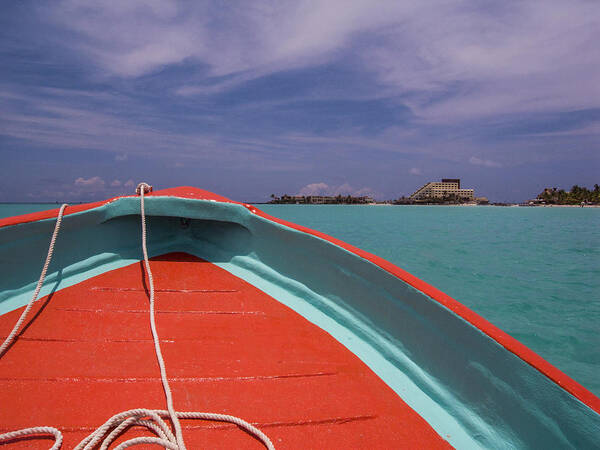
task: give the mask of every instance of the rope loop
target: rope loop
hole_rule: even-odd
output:
[[[61,448],[63,437],[62,433],[57,429],[53,427],[33,427],[14,431],[2,434],[0,434],[0,445],[24,438],[29,436],[41,434],[42,435],[53,435],[55,440],[53,445],[49,450],[58,450]]]

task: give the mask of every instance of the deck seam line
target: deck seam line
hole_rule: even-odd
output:
[[[160,381],[160,377],[97,377],[75,376],[73,377],[26,377],[20,378],[0,377],[0,381],[7,382],[74,382],[119,383],[126,383],[149,382]],[[316,372],[318,373],[296,374],[270,375],[223,377],[169,377],[169,381],[174,382],[202,382],[225,381],[244,381],[280,379],[305,378],[332,376],[339,375],[339,372]]]

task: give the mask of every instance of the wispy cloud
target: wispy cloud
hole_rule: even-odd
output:
[[[52,17],[55,22],[76,32],[81,40],[74,47],[110,74],[127,77],[139,76],[166,66],[190,60],[206,63],[214,77],[245,71],[283,70],[321,62],[346,44],[356,33],[394,22],[403,8],[395,2],[384,2],[374,9],[369,1],[334,2],[289,1],[246,5],[242,9],[237,5],[223,3],[143,2],[127,2],[125,5],[103,0],[86,5],[74,0],[60,2],[59,8],[43,8],[43,14]]]
[[[82,177],[77,178],[74,182],[74,185],[80,187],[95,190],[103,189],[106,183],[102,178],[98,176],[94,176],[86,179]]]
[[[394,40],[400,44],[374,47],[365,53],[365,58],[381,81],[402,91],[412,90],[409,102],[425,120],[439,122],[453,122],[497,114],[529,111],[574,109],[597,106],[600,89],[593,80],[600,75],[600,53],[594,42],[599,36],[597,19],[600,9],[596,2],[578,1],[568,4],[558,1],[548,1],[542,6],[533,2],[506,2],[486,5],[469,2],[441,3],[432,9],[430,3],[421,5],[429,11],[420,10],[402,25],[385,31],[385,38]]]
[[[62,197],[63,200],[83,200],[103,198],[116,195],[131,194],[135,185],[132,179],[125,181],[117,179],[108,182],[100,176],[93,176],[89,177],[77,177],[71,185],[64,183],[54,183],[53,188],[48,189],[44,192],[54,197]]]
[[[75,48],[108,74],[124,77],[136,77],[187,61],[203,65],[208,70],[198,72],[200,82],[207,73],[214,77],[233,76],[215,84],[187,83],[175,89],[180,95],[209,94],[229,89],[252,78],[280,71],[320,64],[345,57],[350,50],[378,81],[396,92],[410,94],[410,103],[428,120],[443,121],[516,111],[532,111],[550,108],[580,108],[597,106],[600,89],[595,81],[600,77],[600,52],[597,45],[600,8],[596,2],[577,0],[567,3],[555,0],[545,1],[543,7],[533,2],[508,2],[484,5],[466,1],[450,2],[439,0],[418,4],[384,1],[374,7],[369,1],[287,2],[248,5],[244,8],[225,4],[164,2],[129,2],[123,4],[107,1],[95,2],[91,5],[69,0],[48,12],[57,23],[77,33],[80,38]],[[371,35],[357,46],[356,39]]]
[[[469,163],[473,165],[494,168],[498,168],[503,166],[499,163],[488,159],[483,159],[473,156],[469,159]]]
[[[307,185],[303,187],[299,190],[298,195],[308,196],[317,195],[329,195],[330,189],[329,185],[320,181],[319,183],[312,183]]]
[[[227,162],[238,165],[242,154],[246,164],[252,163],[253,155],[247,152],[253,148],[261,148],[264,152],[271,147],[270,143],[259,139],[244,139],[191,130],[171,130],[175,120],[167,114],[158,115],[142,102],[135,102],[115,96],[102,99],[92,110],[88,103],[77,100],[83,93],[77,90],[75,98],[66,96],[69,100],[65,100],[66,89],[49,93],[42,89],[31,89],[26,93],[19,92],[19,88],[0,90],[0,99],[7,100],[0,103],[0,134],[50,148],[70,148],[80,150],[91,149],[114,153],[114,161],[126,162],[132,153],[146,157],[177,157],[195,161]],[[117,105],[127,110],[128,114],[115,114],[114,110]],[[146,119],[135,121],[134,116]]]

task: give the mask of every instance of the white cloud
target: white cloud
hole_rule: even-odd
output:
[[[433,8],[429,1],[421,6],[429,10],[408,16],[404,24],[385,32],[384,42],[362,52],[362,56],[380,81],[399,90],[412,92],[409,104],[418,115],[434,122],[454,122],[505,113],[591,108],[599,106],[600,88],[596,81],[600,76],[600,52],[595,43],[600,37],[597,18],[600,14],[600,3],[584,1],[565,2],[550,0],[543,2],[504,2],[477,6],[477,2],[441,2]],[[393,39],[398,45],[391,45]]]
[[[95,176],[86,179],[82,177],[77,178],[74,182],[75,185],[80,187],[92,190],[99,190],[104,188],[105,184],[104,180],[100,176]]]
[[[121,181],[116,179],[114,180],[110,183],[111,188],[112,187],[118,187],[122,185]]]
[[[153,123],[141,125],[133,120],[131,116],[147,114],[143,106],[132,104],[118,97],[108,97],[102,107],[91,108],[86,100],[79,102],[65,102],[65,97],[73,97],[75,93],[67,91],[45,94],[30,87],[27,92],[20,92],[18,87],[11,85],[6,86],[6,92],[0,84],[0,133],[6,135],[51,147],[85,149],[96,149],[114,153],[115,160],[126,161],[131,154],[154,155],[163,154],[165,148],[171,149],[170,157],[183,156],[201,158],[208,156],[240,161],[239,154],[225,150],[216,152],[215,147],[219,145],[219,151],[224,146],[215,139],[202,133],[176,133],[168,129],[169,122],[162,118]],[[114,110],[119,108],[128,109],[134,113],[123,115],[115,115]]]
[[[418,168],[411,168],[409,172],[412,176],[413,175],[417,176],[422,175],[422,170]]]
[[[315,183],[309,184],[300,189],[298,195],[308,196],[317,195],[329,195],[330,187],[325,183],[321,182],[319,183]]]
[[[127,180],[123,185],[125,187],[130,187],[128,188],[134,187],[135,184],[133,180],[131,179]]]
[[[348,183],[344,183],[338,186],[331,186],[323,182],[309,184],[300,189],[299,193],[296,195],[311,196],[317,195],[334,196],[340,195],[345,196],[366,196],[379,197],[378,193],[368,187],[364,187],[357,190]]]
[[[350,185],[347,183],[345,183],[337,187],[331,189],[334,195],[352,195],[355,193],[355,189]]]
[[[41,14],[80,34],[75,48],[108,74],[134,78],[167,66],[190,61],[207,65],[210,77],[226,77],[215,84],[205,86],[205,73],[194,83],[194,78],[173,90],[180,95],[209,94],[229,89],[244,81],[270,73],[334,61],[347,50],[352,49],[354,66],[372,74],[379,84],[372,95],[401,93],[418,115],[432,122],[452,122],[507,112],[592,108],[598,106],[600,95],[600,47],[596,44],[600,39],[600,3],[586,0],[530,2],[500,2],[480,4],[476,2],[436,0],[417,2],[380,1],[375,4],[367,0],[287,1],[240,6],[228,3],[153,1],[114,2],[107,0],[85,3],[74,0],[65,0],[54,10],[43,9]]]
[[[355,191],[354,191],[353,195],[356,196],[369,196],[374,198],[378,198],[382,196],[376,191],[368,187],[364,187]]]
[[[57,22],[80,34],[82,39],[72,45],[112,74],[123,76],[138,76],[168,64],[178,63],[194,53],[194,48],[201,47],[201,34],[195,33],[189,17],[181,13],[180,8],[175,2],[154,1],[150,2],[131,1],[125,2],[99,1],[86,5],[76,0],[67,0],[60,3],[58,8],[50,10],[42,9],[41,13],[50,16]]]
[[[488,159],[481,159],[477,157],[473,156],[469,159],[469,164],[475,165],[493,168],[498,168],[503,166],[499,163]]]
[[[137,77],[168,65],[193,60],[208,64],[212,75],[220,76],[246,71],[287,69],[318,63],[345,45],[356,33],[369,29],[376,29],[401,19],[398,15],[408,8],[393,1],[380,2],[375,9],[368,0],[314,2],[308,0],[246,5],[242,8],[235,4],[167,2],[155,1],[150,4],[136,1],[122,3],[105,0],[87,4],[74,0],[64,0],[56,10],[42,10],[43,15],[50,15],[54,21],[80,34],[81,40],[73,46],[109,73],[124,77]]]

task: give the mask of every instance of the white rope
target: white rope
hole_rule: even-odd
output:
[[[68,204],[63,204],[60,208],[53,233],[51,239],[46,259],[42,271],[32,298],[23,312],[9,335],[0,347],[0,359],[14,340],[22,324],[25,320],[34,302],[35,302],[43,284],[53,253],[56,240],[61,224],[64,211]]]
[[[160,346],[155,320],[155,299],[153,279],[148,257],[146,242],[147,238],[144,199],[144,194],[151,191],[151,186],[140,182],[136,191],[140,196],[140,203],[142,227],[142,245],[145,267],[148,274],[150,289],[150,322],[156,354],[160,369],[168,410],[135,409],[116,414],[80,442],[73,450],[91,450],[101,444],[100,450],[107,450],[112,442],[131,426],[143,426],[158,437],[144,436],[130,439],[117,446],[115,450],[122,450],[134,445],[145,444],[156,444],[172,450],[185,450],[181,427],[179,419],[197,419],[228,422],[236,425],[257,437],[269,450],[275,449],[270,439],[256,427],[240,418],[230,415],[202,412],[176,412],[173,406],[172,395]],[[45,264],[33,297],[9,336],[1,346],[0,358],[11,343],[40,291],[53,251],[55,242],[66,205],[61,205]],[[51,434],[55,436],[55,442],[51,450],[60,450],[62,443],[62,433],[54,427],[34,427],[11,432],[0,435],[0,443],[34,434]],[[175,436],[173,433],[162,417],[169,417],[175,429]]]
[[[145,266],[148,276],[150,291],[150,324],[153,337],[156,356],[158,361],[161,375],[161,379],[166,399],[167,407],[173,425],[175,429],[176,441],[180,450],[186,450],[184,442],[180,423],[176,414],[173,404],[172,395],[167,376],[165,364],[160,346],[155,319],[155,298],[153,278],[150,267],[146,244],[147,238],[144,199],[145,190],[151,191],[151,187],[145,183],[140,183],[138,187],[140,195],[141,222],[142,228],[142,246]]]
[[[63,437],[61,432],[57,429],[53,427],[32,427],[6,433],[0,435],[0,445],[8,442],[12,440],[19,439],[28,436],[40,434],[49,435],[53,435],[55,439],[54,445],[49,450],[58,450],[61,448]]]
[[[143,436],[131,439],[120,444],[115,450],[123,449],[132,445],[143,444],[157,444],[170,449],[180,450],[175,438],[162,417],[170,417],[170,412],[166,410],[135,409],[117,414],[83,440],[74,450],[86,450],[95,448],[98,444],[102,443],[101,450],[108,449],[109,445],[124,431],[131,426],[137,425],[146,427],[150,431],[155,433],[158,437]],[[268,437],[256,427],[240,418],[229,415],[201,412],[176,412],[177,417],[183,419],[200,419],[233,423],[254,435],[270,450],[274,450],[274,446]],[[142,420],[145,416],[152,420]]]

